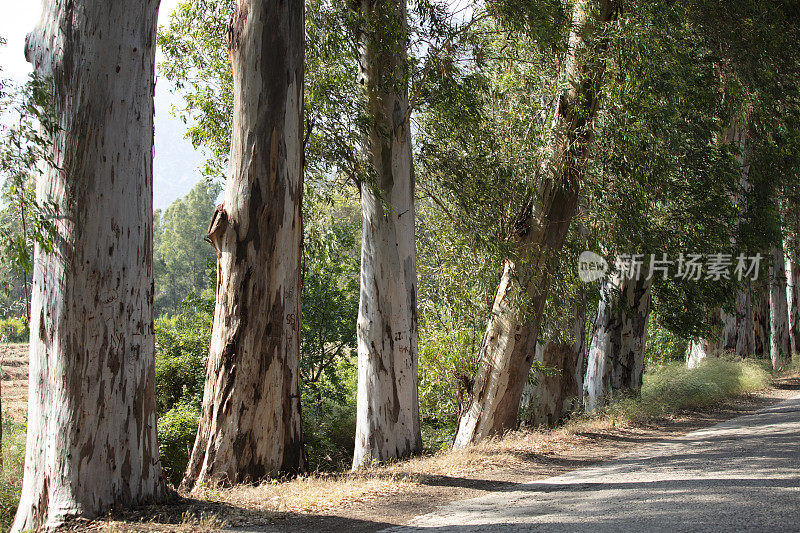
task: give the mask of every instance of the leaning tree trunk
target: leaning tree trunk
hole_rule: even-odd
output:
[[[580,177],[591,138],[591,126],[599,104],[599,95],[605,69],[603,57],[608,44],[605,26],[617,16],[618,8],[617,0],[579,0],[574,6],[572,27],[569,39],[569,53],[564,76],[564,90],[559,99],[552,127],[549,155],[542,169],[538,191],[533,200],[523,210],[516,228],[517,248],[516,257],[506,261],[479,353],[479,367],[467,404],[460,417],[454,447],[460,447],[516,427],[521,397],[532,364],[543,311],[549,288],[549,270],[555,263],[576,210],[580,191]],[[518,305],[520,300],[526,300],[525,306]]]
[[[416,277],[414,182],[406,75],[406,9],[404,0],[361,0],[360,10],[369,27],[361,36],[360,73],[371,121],[365,147],[373,170],[371,183],[361,184],[362,236],[360,300],[357,328],[358,364],[357,417],[353,467],[405,457],[422,449],[418,400]]]
[[[304,35],[303,1],[238,0],[232,17],[228,36],[234,83],[234,109],[229,174],[223,204],[217,208],[207,234],[216,251],[218,260],[216,302],[199,430],[182,485],[189,489],[200,483],[212,482],[226,484],[250,482],[285,473],[294,474],[304,469],[301,434],[299,375],[300,309],[300,272],[302,169],[302,130]]]
[[[621,279],[614,277],[603,289],[588,356],[589,360],[584,387],[584,397],[587,411],[594,411],[603,404],[612,395],[617,392],[638,391],[642,386],[647,329],[651,305],[650,291],[653,279]]]
[[[54,114],[59,128],[53,139],[53,164],[37,182],[37,200],[54,202],[57,206],[55,252],[48,255],[37,246],[32,295],[27,438],[23,490],[12,531],[55,528],[73,517],[94,517],[113,507],[133,506],[164,499],[167,495],[159,464],[156,430],[153,318],[152,227],[152,172],[154,68],[157,1],[50,0],[45,3],[40,24],[26,41],[26,56],[40,76],[52,76]]]
[[[769,309],[770,313],[770,355],[774,370],[781,370],[787,366],[790,360],[789,319],[787,297],[785,259],[782,244],[772,246],[771,253],[770,278]]]

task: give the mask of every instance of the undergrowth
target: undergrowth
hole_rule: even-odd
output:
[[[25,441],[26,426],[8,417],[3,422],[2,463],[2,469],[0,469],[0,530],[6,531],[10,528],[20,497],[22,485],[24,463]]]

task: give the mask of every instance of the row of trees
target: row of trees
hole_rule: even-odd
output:
[[[188,490],[203,482],[241,483],[304,470],[300,378],[317,372],[301,359],[301,295],[326,297],[302,262],[304,173],[317,190],[359,189],[362,220],[358,318],[355,328],[358,376],[353,468],[421,451],[418,361],[421,322],[448,350],[460,344],[467,354],[447,370],[458,409],[454,444],[461,447],[517,426],[524,397],[530,423],[554,423],[582,404],[594,409],[616,393],[641,387],[647,329],[663,328],[698,340],[703,356],[731,346],[715,327],[735,325],[742,355],[759,352],[747,342],[767,315],[774,366],[784,366],[796,325],[783,274],[783,238],[796,243],[798,140],[797,62],[790,52],[798,36],[798,17],[790,8],[764,0],[737,4],[735,16],[714,1],[623,3],[613,0],[547,1],[498,0],[460,10],[428,1],[186,0],[157,39],[167,58],[162,70],[185,94],[193,141],[210,149],[209,175],[227,174],[223,198],[205,234],[216,253],[216,298],[199,427],[182,485]],[[42,23],[27,39],[26,56],[52,85],[54,123],[48,169],[36,182],[37,205],[53,205],[51,249],[37,244],[31,304],[31,376],[25,480],[14,530],[54,526],[75,515],[93,516],[110,507],[160,501],[169,496],[157,457],[153,304],[173,309],[188,287],[202,287],[205,268],[179,271],[178,266],[205,262],[202,246],[171,247],[183,231],[177,211],[152,218],[152,146],[157,2],[149,0],[46,2]],[[771,248],[769,312],[759,315],[766,288],[730,279],[627,278],[617,268],[599,289],[576,281],[575,257],[589,247],[612,259],[626,253],[675,257],[680,253],[747,255]],[[217,191],[210,185],[185,207],[211,202]],[[321,360],[339,355],[332,343],[318,342]],[[800,264],[790,251],[790,273]]]

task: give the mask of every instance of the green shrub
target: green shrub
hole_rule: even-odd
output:
[[[674,362],[680,362],[684,360],[686,352],[688,348],[688,341],[677,336],[662,325],[657,315],[654,315],[648,323],[647,341],[645,351],[645,361],[646,367],[651,367],[654,365],[662,365]]]
[[[3,423],[3,435],[2,452],[3,465],[0,474],[0,530],[5,531],[9,529],[14,517],[21,493],[24,465],[26,427],[24,423],[17,422],[7,417]]]
[[[354,356],[334,361],[330,366],[331,373],[322,373],[318,382],[302,384],[302,409],[303,437],[310,470],[327,471],[348,470],[352,463],[356,422],[356,404],[357,370]]]
[[[193,310],[187,309],[179,315],[159,317],[155,322],[155,335],[156,351],[155,356],[157,411],[161,414],[165,413],[178,403],[187,402],[199,407],[202,397],[205,378],[205,366],[207,358],[212,318],[211,312],[206,309]]]
[[[158,438],[161,463],[165,478],[175,486],[179,485],[186,468],[198,428],[199,410],[194,406],[183,403],[179,403],[158,418]]]
[[[0,319],[0,342],[7,343],[27,343],[29,339],[29,329],[27,320],[23,317],[9,317],[11,318]]]
[[[336,471],[349,469],[352,463],[354,448],[354,440],[356,425],[356,408],[355,397],[351,396],[345,404],[324,398],[312,405],[305,405],[303,412],[303,438],[310,471]]]

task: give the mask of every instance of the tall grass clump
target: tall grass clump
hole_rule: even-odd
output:
[[[724,358],[709,358],[700,363],[697,367],[690,369],[680,363],[667,364],[645,374],[640,397],[623,399],[612,405],[611,412],[624,416],[632,420],[643,420],[685,410],[700,409],[717,405],[736,396],[763,389],[768,386],[770,375],[764,368],[755,361]]]
[[[3,465],[0,471],[0,531],[7,531],[10,527],[14,517],[21,493],[24,465],[26,430],[25,425],[15,421],[8,416],[3,423],[3,432],[2,453]]]

